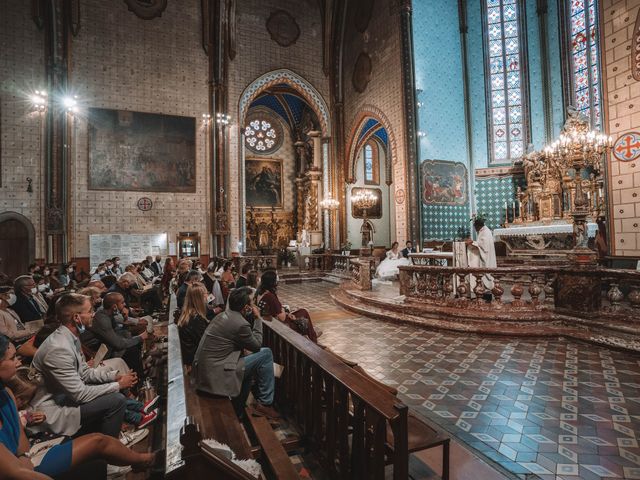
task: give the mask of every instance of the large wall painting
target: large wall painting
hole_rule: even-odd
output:
[[[265,208],[283,208],[283,179],[282,160],[276,159],[253,159],[247,158],[245,162],[246,194],[246,203],[248,207]]]
[[[196,192],[195,131],[195,118],[96,108],[90,108],[88,113],[89,161],[89,190],[118,190],[172,192]]]
[[[424,160],[421,166],[422,188],[422,199],[424,204],[435,205],[463,205],[467,203],[468,193],[467,169],[465,165],[459,162],[454,162],[435,160]]]

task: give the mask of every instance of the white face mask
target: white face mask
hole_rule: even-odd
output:
[[[43,292],[47,290],[47,285],[45,284],[42,284],[38,285],[37,289],[39,292]]]
[[[43,272],[44,276],[49,276],[50,274],[50,270],[46,270]]]
[[[31,289],[31,294],[36,294],[38,293],[38,289],[39,288],[35,287]]]
[[[72,273],[74,270],[73,268],[68,268],[67,271],[68,273]]]
[[[11,306],[15,304],[17,300],[17,298],[15,294],[14,293],[10,293],[9,295],[8,293],[8,299],[5,300],[9,306]]]

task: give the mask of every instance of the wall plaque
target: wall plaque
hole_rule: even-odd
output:
[[[167,6],[167,0],[124,0],[127,5],[129,10],[133,12],[137,16],[142,19],[149,20],[156,17],[160,17]]]
[[[632,161],[638,159],[640,156],[640,132],[627,132],[620,136],[615,142],[612,149],[613,154],[615,158],[621,161],[626,162]]]
[[[277,10],[272,12],[266,23],[266,27],[272,39],[282,47],[287,47],[295,43],[299,37],[300,33],[300,29],[294,17],[285,10]]]
[[[370,56],[365,52],[361,52],[355,62],[352,80],[353,87],[357,92],[362,93],[366,90],[368,84],[371,78],[372,64]]]

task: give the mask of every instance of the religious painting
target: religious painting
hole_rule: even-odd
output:
[[[351,198],[357,195],[361,192],[366,190],[372,193],[376,196],[376,201],[375,205],[371,209],[367,209],[366,216],[369,219],[377,219],[382,218],[382,193],[381,189],[377,188],[368,188],[354,187],[351,191]],[[352,201],[351,206],[351,214],[353,218],[364,218],[364,212],[362,208],[358,208]]]
[[[423,203],[431,205],[466,205],[468,194],[467,170],[465,165],[459,162],[454,162],[435,160],[424,160],[421,166]]]
[[[88,114],[89,160],[89,190],[116,190],[174,192],[196,192],[195,139],[195,118],[96,108],[90,108]]]
[[[245,181],[246,203],[247,207],[266,208],[281,208],[283,205],[283,181],[282,160],[278,159],[246,159],[245,164]]]

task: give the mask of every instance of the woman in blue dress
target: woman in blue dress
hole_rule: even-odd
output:
[[[113,465],[131,465],[136,470],[141,471],[153,466],[156,461],[157,453],[141,453],[135,452],[126,447],[116,438],[97,433],[90,434],[50,447],[36,468],[28,456],[30,446],[19,418],[13,393],[3,384],[14,376],[21,362],[16,356],[16,350],[7,337],[0,334],[0,466],[0,480],[11,479],[40,480],[57,476],[69,470],[73,467],[92,460],[102,459]]]

